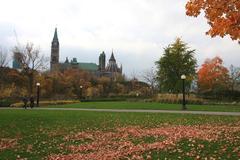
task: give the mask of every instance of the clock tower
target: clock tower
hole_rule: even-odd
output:
[[[52,71],[57,70],[59,62],[59,44],[57,32],[57,28],[55,28],[55,31],[51,46],[51,55],[50,70]]]

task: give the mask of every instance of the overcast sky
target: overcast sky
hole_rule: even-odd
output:
[[[240,66],[240,46],[236,41],[232,41],[229,37],[221,38],[211,38],[205,34],[209,27],[206,22],[203,16],[197,18],[187,17],[185,14],[185,8],[186,0],[37,0],[0,0],[0,46],[10,50],[17,42],[15,32],[18,40],[22,45],[31,42],[40,47],[42,53],[49,57],[51,44],[55,27],[58,27],[58,35],[60,43],[60,60],[64,61],[67,56],[70,58],[75,57],[82,62],[91,62],[98,63],[98,56],[103,50],[107,55],[108,60],[113,49],[115,56],[118,63],[123,65],[123,72],[129,76],[136,74],[140,75],[143,71],[155,66],[154,62],[160,58],[163,52],[163,48],[174,41],[177,37],[181,37],[192,49],[196,49],[196,56],[198,60],[198,65],[201,65],[206,58],[212,58],[217,55],[222,57],[226,66],[233,65]]]

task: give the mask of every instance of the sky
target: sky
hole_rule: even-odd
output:
[[[185,11],[185,5],[188,0],[37,0],[0,0],[0,46],[9,51],[18,43],[23,44],[30,42],[34,43],[36,47],[40,48],[41,53],[50,58],[50,49],[55,27],[58,27],[58,36],[60,44],[60,61],[64,61],[66,57],[72,58],[75,57],[81,62],[93,62],[98,64],[98,56],[104,50],[108,60],[113,49],[117,63],[123,65],[123,73],[130,77],[135,76],[140,77],[145,71],[155,67],[155,63],[162,55],[165,47],[174,42],[178,36],[192,49],[196,50],[195,55],[198,61],[200,67],[206,58],[212,58],[219,55],[224,61],[224,65],[228,67],[232,64],[236,66],[240,66],[240,46],[236,41],[232,41],[229,37],[221,38],[212,38],[204,34],[209,28],[203,14],[196,18],[186,16]]]

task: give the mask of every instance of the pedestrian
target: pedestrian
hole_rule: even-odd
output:
[[[28,99],[27,99],[25,95],[22,99],[24,105],[23,106],[26,110],[27,108]]]
[[[33,108],[34,106],[34,97],[32,96],[31,95],[29,101],[30,99],[30,107]]]

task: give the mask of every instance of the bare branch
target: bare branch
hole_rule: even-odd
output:
[[[145,71],[144,72],[142,75],[142,77],[145,81],[147,83],[151,86],[152,89],[155,89],[157,85],[157,78],[156,71],[152,68],[150,69],[149,69]]]
[[[236,67],[232,65],[230,67],[230,75],[231,87],[232,91],[237,89],[240,84],[240,68],[238,67]]]
[[[8,58],[7,52],[5,51],[0,47],[0,67],[6,67],[7,66],[9,61]]]
[[[40,55],[40,49],[36,48],[34,48],[34,44],[32,43],[27,43],[25,47],[21,48],[22,47],[15,47],[13,51],[14,55],[14,59],[20,64],[21,68],[28,68],[32,70],[36,70],[38,71],[48,68],[46,67],[47,65],[48,59],[43,56],[45,55]]]
[[[41,71],[41,70],[46,68],[47,60],[44,56],[45,55],[40,55],[40,49],[34,47],[33,43],[27,43],[26,46],[22,47],[15,47],[13,51],[14,55],[14,58],[19,64],[21,68],[23,73],[28,77],[29,94],[30,96],[33,92],[33,88],[35,79],[35,71]]]

